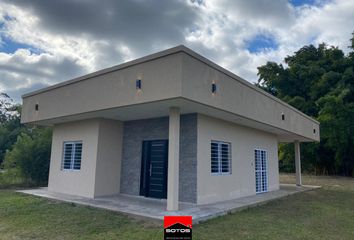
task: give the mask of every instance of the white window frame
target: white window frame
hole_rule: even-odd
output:
[[[80,169],[74,169],[75,159],[76,144],[81,144],[81,145],[83,149],[83,144],[81,140],[77,141],[64,141],[63,144],[62,158],[61,169],[63,171],[81,171],[82,164],[82,151],[81,149],[80,164]],[[68,145],[70,144],[73,146],[71,155],[70,164],[70,168],[64,168],[65,162],[65,153],[66,145]]]
[[[254,153],[255,175],[255,186],[256,192],[257,194],[264,193],[269,191],[269,182],[268,165],[268,155],[267,151],[268,150],[256,148],[258,149],[254,149],[253,155]],[[264,152],[265,158],[265,169],[263,169],[262,163],[262,159],[260,159],[260,170],[257,170],[256,167],[256,158],[255,153],[256,151],[260,151],[260,157],[263,151]],[[261,187],[260,191],[257,191],[257,187],[256,176],[257,172],[260,173],[261,179]],[[263,180],[262,173],[264,173],[265,171],[266,179],[266,188],[264,191],[263,186]]]
[[[212,175],[231,175],[232,173],[232,146],[230,142],[227,142],[215,140],[211,140],[210,145],[210,154],[212,150],[212,145],[213,143],[218,145],[218,172],[212,172],[212,155],[210,155],[210,171]],[[228,145],[228,167],[228,172],[222,172],[222,155],[221,148],[222,144],[224,144]]]

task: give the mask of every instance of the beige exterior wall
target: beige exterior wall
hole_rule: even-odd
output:
[[[95,191],[94,196],[97,197],[98,196],[111,195],[119,193],[120,187],[121,165],[122,154],[123,126],[122,122],[118,121],[102,119],[100,122],[98,140],[97,162],[96,166],[95,185]]]
[[[49,191],[64,193],[92,198],[96,196],[115,194],[119,192],[122,137],[122,125],[120,122],[101,119],[96,119],[62,124],[54,126],[53,135],[50,169],[48,187]],[[63,145],[65,141],[82,141],[82,156],[81,167],[80,171],[61,170],[61,166],[63,155]],[[116,146],[112,147],[113,143]]]
[[[279,100],[268,96],[267,94],[254,89],[242,81],[239,81],[199,60],[187,54],[183,53],[182,76],[182,94],[185,98],[236,114],[240,116],[260,122],[268,124],[272,126],[292,132],[305,137],[319,141],[319,124],[303,114],[286,105]],[[213,95],[211,92],[211,85],[214,81],[217,86],[217,92]],[[284,122],[281,117],[282,113],[286,114]],[[316,133],[312,133],[315,127]]]
[[[267,151],[268,157],[268,173],[269,191],[271,191],[279,189],[278,157],[277,146],[278,145],[276,136],[271,134],[238,125],[218,119],[198,114],[198,123],[197,178],[197,204],[204,204],[232,199],[255,194],[255,182],[254,149],[263,149]],[[211,175],[211,156],[210,144],[211,140],[217,140],[231,143],[232,155],[232,173],[229,175]]]
[[[65,124],[61,124],[54,127],[52,145],[50,170],[49,175],[48,190],[51,191],[87,197],[94,197],[95,176],[99,125],[99,120],[89,120],[87,121],[82,121]],[[78,141],[78,140],[82,141],[82,154],[81,171],[71,171],[61,170],[61,166],[63,154],[63,143],[66,141]]]
[[[24,123],[37,121],[88,112],[105,109],[161,100],[181,96],[181,53],[167,56],[114,71],[91,77],[85,77],[80,81],[76,81],[70,84],[61,86],[30,96],[23,98],[23,105],[21,117],[21,121]],[[142,79],[142,91],[136,91],[136,79]],[[39,111],[35,111],[35,104],[39,105]]]

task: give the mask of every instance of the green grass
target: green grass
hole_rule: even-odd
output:
[[[311,239],[354,239],[354,179],[346,178],[318,177],[304,176],[304,184],[323,185],[322,189],[294,195],[269,203],[265,205],[214,219],[193,227],[193,239]],[[151,223],[135,220],[120,214],[108,211],[58,202],[21,194],[8,190],[1,190],[0,195],[0,239],[108,239],[162,239],[162,227]],[[294,178],[288,175],[281,175],[281,182],[293,182]]]

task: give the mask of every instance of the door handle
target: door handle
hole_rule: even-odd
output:
[[[150,167],[149,172],[150,178],[152,175],[152,164],[150,162]]]

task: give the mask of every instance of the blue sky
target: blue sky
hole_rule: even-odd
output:
[[[247,49],[252,53],[256,53],[264,51],[269,51],[276,50],[278,47],[278,45],[274,37],[270,35],[258,34],[260,35],[257,35],[247,42]]]
[[[27,49],[32,52],[37,54],[41,53],[41,50],[30,45],[22,43],[16,42],[4,36],[1,36],[0,52],[6,53],[10,54],[16,52],[16,50],[21,49]],[[0,27],[1,29],[1,24]]]
[[[6,92],[19,103],[22,94],[88,73],[178,45],[183,44],[229,70],[251,82],[257,81],[257,67],[269,61],[281,62],[286,57],[305,45],[325,42],[339,47],[348,53],[349,40],[354,29],[354,13],[354,1],[344,0],[279,0],[256,0],[252,1],[236,0],[172,0],[168,1],[152,0],[148,1],[108,0],[104,2],[89,0],[84,2],[67,0],[55,1],[23,1],[1,0],[0,5],[0,92]]]
[[[290,3],[295,6],[301,6],[306,4],[310,5],[314,5],[316,2],[316,0],[289,0]]]

